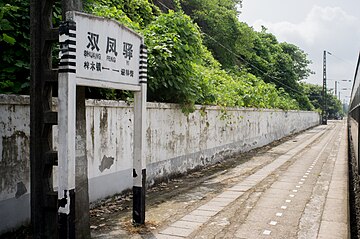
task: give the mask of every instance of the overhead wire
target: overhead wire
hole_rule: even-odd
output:
[[[345,63],[350,67],[350,65],[353,69],[354,66],[352,62],[351,64],[351,62],[340,57],[332,53],[333,52],[326,51],[328,54],[339,60],[344,62]],[[352,80],[340,80],[343,81],[352,82]],[[347,96],[342,96],[345,97],[349,97]],[[338,81],[340,81],[339,79]],[[352,90],[351,88],[350,90]]]
[[[259,71],[274,81],[287,88],[291,90],[300,94],[304,94],[303,93],[287,85],[280,81],[280,79],[275,79],[278,77],[270,76],[269,73],[264,72],[264,71],[251,63],[239,55],[235,53],[226,47],[215,39],[209,35],[205,33],[201,32],[205,35],[218,44],[229,52],[233,55],[245,62],[246,64]]]
[[[351,62],[340,57],[336,55],[331,52],[329,52],[327,51],[328,54],[336,58],[341,61],[345,62],[345,63],[349,64],[350,67],[350,64],[352,68],[353,67],[353,63],[351,63]]]
[[[269,73],[267,73],[261,69],[251,63],[245,59],[241,56],[235,53],[231,50],[215,39],[211,36],[199,29],[201,33],[209,38],[227,51],[231,54],[243,61],[248,65],[254,69],[258,70],[259,71],[271,79],[284,87],[289,89],[293,91],[294,92],[299,93],[299,94],[304,96],[304,93],[299,91],[296,89],[287,85],[284,83],[280,81],[280,79],[274,76],[270,76]],[[160,5],[161,5],[168,10],[172,10],[162,2],[159,0],[158,1]]]

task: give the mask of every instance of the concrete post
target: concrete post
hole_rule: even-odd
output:
[[[146,166],[145,143],[146,119],[146,103],[147,81],[147,51],[145,45],[141,45],[140,56],[140,63],[139,78],[141,86],[141,92],[134,92],[134,150],[133,173],[133,223],[136,225],[145,223],[145,202],[146,180]]]
[[[52,13],[51,11],[54,1],[44,0],[30,0],[30,34],[31,56],[30,105],[30,147],[31,211],[31,220],[33,232],[33,238],[57,238],[57,199],[56,192],[53,191],[52,178],[52,169],[57,163],[57,153],[53,151],[52,142],[52,126],[57,124],[57,113],[52,111],[52,88],[57,82],[57,71],[52,69],[51,60],[51,49],[52,44],[57,42],[58,38],[58,29],[53,28],[51,19]]]
[[[90,238],[89,207],[88,182],[86,148],[86,123],[85,100],[85,87],[78,86],[75,93],[76,101],[75,115],[76,119],[76,133],[75,141],[75,189],[69,192],[70,208],[69,214],[65,216],[65,223],[61,230],[66,231],[67,232],[64,238]],[[63,19],[66,19],[65,12],[72,11],[82,11],[82,0],[62,0]],[[65,229],[65,225],[69,225]]]

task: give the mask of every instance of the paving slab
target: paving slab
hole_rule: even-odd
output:
[[[140,236],[145,239],[156,238],[160,239],[199,238],[275,238],[279,239],[298,238],[347,238],[348,229],[347,186],[347,165],[343,158],[345,154],[338,149],[343,147],[341,129],[345,129],[340,123],[334,122],[307,132],[306,136],[299,136],[296,142],[287,142],[272,149],[270,157],[263,155],[251,162],[236,167],[206,180],[204,184],[190,192],[177,196],[171,201],[157,205],[147,210],[159,209],[157,214],[153,213],[155,219],[164,218],[148,236]],[[217,184],[224,188],[214,190],[206,189]],[[160,210],[164,204],[168,205],[168,210]],[[137,239],[140,235],[128,237]],[[248,175],[250,170],[255,173]],[[264,159],[267,163],[261,164]],[[302,233],[307,230],[311,233]],[[275,153],[280,151],[285,154]],[[255,172],[254,167],[259,168]]]

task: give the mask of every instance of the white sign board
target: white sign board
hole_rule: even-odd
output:
[[[138,35],[113,21],[106,19],[91,17],[93,16],[75,14],[74,17],[76,22],[77,32],[77,62],[79,63],[76,67],[78,77],[103,81],[116,82],[120,82],[128,84],[139,85],[138,78],[141,39]]]
[[[76,23],[76,28],[69,28],[70,34],[60,35],[60,42],[64,42],[61,47],[62,54],[67,49],[72,48],[76,51],[72,53],[76,59],[69,58],[68,60],[73,62],[72,66],[76,71],[77,85],[91,86],[95,87],[120,89],[137,91],[142,81],[141,73],[146,73],[146,63],[141,56],[147,50],[142,51],[143,41],[142,37],[133,31],[118,23],[110,19],[98,17],[78,12],[67,12],[67,19]],[[142,63],[145,64],[144,70],[139,72]],[[68,59],[62,59],[63,63]],[[70,66],[65,64],[63,67]]]
[[[76,85],[127,90],[135,91],[135,104],[134,161],[134,168],[140,171],[144,166],[144,138],[146,101],[147,55],[146,48],[143,44],[143,38],[135,32],[112,20],[77,12],[66,12],[66,22],[62,23],[59,29],[60,57],[59,72],[58,113],[59,136],[58,161],[58,196],[60,200],[69,199],[69,191],[75,189],[75,164],[76,152],[75,148],[76,140],[75,126],[76,122]],[[67,205],[59,208],[59,212],[68,214],[70,209],[68,200]],[[134,176],[134,184],[141,186],[142,179]]]

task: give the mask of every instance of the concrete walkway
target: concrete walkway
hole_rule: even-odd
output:
[[[128,233],[122,229],[111,229],[107,232],[93,233],[94,238],[154,238],[161,239],[198,238],[299,238],[349,238],[348,179],[347,150],[346,123],[342,121],[334,121],[325,126],[319,126],[280,145],[269,150],[263,155],[258,155],[247,162],[205,181],[197,188],[162,203],[147,208],[147,219],[157,225],[145,234],[134,234]],[[208,190],[209,186],[214,184],[223,186],[221,190]]]
[[[318,238],[322,238],[326,239],[331,238],[350,238],[349,233],[349,203],[348,182],[349,178],[348,173],[348,158],[347,133],[345,128],[344,130],[336,159],[334,166],[334,170],[332,176],[321,220],[321,224],[319,232]]]

